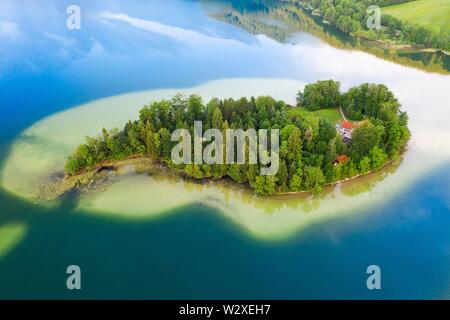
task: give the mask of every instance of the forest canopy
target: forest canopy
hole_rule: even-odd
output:
[[[298,106],[290,106],[269,96],[234,99],[230,98],[221,100],[216,98],[204,103],[198,95],[185,96],[176,95],[170,100],[154,101],[140,109],[139,119],[127,122],[123,129],[104,130],[96,137],[86,137],[85,142],[76,149],[66,162],[65,170],[69,176],[93,169],[104,161],[118,160],[137,155],[148,157],[190,178],[199,179],[208,179],[228,177],[239,184],[245,184],[259,194],[268,195],[290,192],[309,191],[320,192],[325,184],[329,184],[383,167],[388,161],[396,157],[404,150],[410,135],[407,126],[408,118],[406,113],[400,111],[400,105],[392,92],[385,85],[364,84],[341,94],[339,82],[328,80],[308,85],[298,93]],[[174,164],[171,159],[171,150],[178,143],[171,141],[171,133],[176,129],[186,129],[193,133],[194,121],[202,121],[205,129],[211,128],[218,129],[225,133],[226,129],[280,129],[279,170],[275,176],[264,176],[259,174],[261,164]],[[332,123],[325,118],[317,117],[287,116],[287,108],[305,107],[314,110],[328,108],[337,108],[341,106],[350,119],[360,121],[360,125],[353,130],[353,137],[350,142],[345,142]],[[335,160],[344,155],[346,160],[340,162]]]

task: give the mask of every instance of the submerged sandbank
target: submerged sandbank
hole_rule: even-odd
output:
[[[25,237],[27,229],[27,225],[17,222],[12,222],[7,224],[0,226],[0,260],[4,256],[13,248]]]

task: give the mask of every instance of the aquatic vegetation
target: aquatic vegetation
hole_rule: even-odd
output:
[[[26,234],[27,228],[26,224],[16,222],[12,222],[4,225],[0,225],[0,260],[4,256],[22,240]]]

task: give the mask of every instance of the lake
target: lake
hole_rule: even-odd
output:
[[[25,5],[8,2],[0,3],[0,104],[2,114],[0,132],[1,189],[0,196],[0,298],[135,298],[272,299],[402,298],[413,299],[450,298],[450,131],[448,127],[450,77],[441,71],[446,69],[446,58],[422,56],[420,66],[411,62],[399,64],[390,55],[382,56],[331,40],[325,32],[297,24],[262,5],[240,7],[232,1],[116,1],[80,1],[82,24],[80,30],[67,30],[66,5],[58,1],[24,1]],[[178,93],[199,93],[204,97],[270,94],[294,103],[296,93],[304,84],[323,79],[337,79],[346,88],[366,82],[384,83],[392,89],[410,116],[411,142],[400,166],[327,191],[323,195],[274,199],[257,198],[240,188],[218,185],[203,186],[130,174],[103,190],[79,197],[70,195],[53,203],[36,203],[30,195],[37,182],[44,176],[61,168],[68,153],[88,134],[94,134],[104,127],[122,126],[146,102]],[[253,33],[217,18],[217,13],[234,11],[248,19],[257,20],[262,31]],[[82,272],[82,291],[69,291],[66,287],[66,267],[73,264],[80,265]],[[380,265],[382,273],[382,290],[369,291],[366,286],[366,268],[372,264]],[[422,62],[433,60],[438,67],[428,68]]]

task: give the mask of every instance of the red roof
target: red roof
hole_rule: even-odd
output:
[[[346,121],[345,120],[342,124],[342,127],[346,129],[350,130],[354,127],[353,126],[350,122]]]
[[[348,156],[344,154],[345,155],[341,155],[336,158],[336,161],[340,163],[347,162],[348,160]]]

